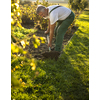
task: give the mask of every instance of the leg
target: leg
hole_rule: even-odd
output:
[[[55,51],[59,51],[60,52],[62,47],[63,39],[66,32],[68,28],[73,21],[75,16],[74,13],[70,13],[72,14],[62,22],[57,29],[56,36],[55,49]]]
[[[57,22],[57,24],[54,31],[55,36],[55,38],[57,34],[57,30],[59,26],[61,23],[62,22]]]

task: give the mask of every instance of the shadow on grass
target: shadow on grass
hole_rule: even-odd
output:
[[[56,92],[59,93],[61,93],[61,95],[63,99],[60,100],[88,100],[89,98],[89,93],[87,89],[88,87],[88,81],[84,82],[82,79],[84,76],[85,69],[84,71],[84,69],[85,63],[84,66],[77,65],[79,64],[79,63],[75,65],[70,63],[73,63],[70,61],[71,57],[72,57],[74,56],[66,55],[66,53],[63,53],[63,57],[59,58],[57,62],[56,61],[48,60],[47,59],[46,63],[41,63],[43,64],[38,66],[43,70],[47,74],[43,75],[45,76],[37,77],[35,82],[38,83],[40,83],[45,86],[48,84],[50,85],[48,86],[52,86],[54,87]],[[84,72],[82,72],[78,71],[78,69],[76,68],[78,68],[82,71]],[[76,61],[77,63],[77,60]]]
[[[83,18],[78,18],[79,21],[85,21],[89,22],[89,11],[85,11],[84,14],[85,12],[85,17],[83,14]]]
[[[81,19],[78,20],[81,21],[89,21],[89,19],[86,19],[89,17],[85,17]]]

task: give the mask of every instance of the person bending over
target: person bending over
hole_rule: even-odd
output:
[[[39,5],[36,10],[37,14],[46,19],[46,18],[49,19],[48,28],[45,32],[45,34],[51,33],[50,34],[50,42],[48,44],[49,47],[52,47],[52,41],[54,33],[55,35],[55,46],[54,50],[60,52],[62,48],[62,44],[63,42],[64,36],[68,28],[71,24],[73,21],[75,17],[75,14],[68,8],[62,6],[56,5],[54,5],[47,7],[40,5]],[[56,23],[57,21],[57,25]]]

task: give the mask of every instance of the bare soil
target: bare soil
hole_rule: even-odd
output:
[[[44,55],[43,57],[42,53],[50,51],[49,50],[47,45],[48,43],[47,44],[47,40],[45,44],[41,43],[39,47],[37,48],[34,47],[32,42],[33,38],[33,34],[34,34],[39,37],[46,37],[44,38],[48,37],[45,35],[43,30],[39,30],[38,28],[38,31],[30,35],[30,39],[29,46],[25,46],[27,47],[25,48],[28,52],[29,53],[32,55],[32,58],[40,59],[44,59]],[[74,25],[70,31],[70,29],[68,30],[67,31],[64,37],[63,43],[62,46],[62,50],[64,46],[64,45],[68,44],[67,43],[73,35],[74,33],[77,29],[76,25],[75,27]],[[52,46],[53,49],[55,45],[54,43],[55,37],[53,37]],[[30,27],[26,25],[25,27],[28,28]]]

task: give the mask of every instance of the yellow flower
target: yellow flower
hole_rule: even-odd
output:
[[[17,3],[19,3],[19,0],[17,0]]]
[[[33,63],[29,64],[32,66],[35,64]]]
[[[18,21],[17,23],[20,28],[22,28],[22,26]]]
[[[14,68],[18,69],[18,66],[17,66]]]
[[[20,64],[21,67],[24,67],[22,66],[24,65]]]
[[[37,69],[36,68],[35,64],[34,67],[33,65],[31,69],[33,70]]]
[[[15,53],[13,56],[16,57]]]
[[[10,71],[13,72],[13,70]]]
[[[15,71],[15,68],[13,68],[13,71]]]
[[[34,38],[37,36],[33,35],[33,39]]]
[[[29,42],[26,42],[27,45],[29,45]]]
[[[41,43],[45,43],[46,42],[42,40]]]
[[[26,82],[22,82],[22,86],[24,87],[25,83]]]
[[[20,77],[19,81],[22,82],[22,79]]]
[[[14,13],[11,13],[11,16],[14,16]]]
[[[35,43],[40,43],[40,40],[38,39],[34,40],[37,42]]]
[[[20,16],[20,14],[21,13],[17,12],[17,16]]]
[[[30,69],[35,70],[36,66],[35,61],[35,59],[32,59],[32,62],[29,64],[33,67]]]
[[[11,19],[11,23],[13,26],[14,22],[13,18],[11,18]]]
[[[24,27],[21,28],[24,29]]]
[[[34,44],[34,47],[37,48],[38,48],[38,46],[35,42]]]
[[[17,10],[13,9],[14,12]]]
[[[16,8],[17,10],[19,7],[20,6],[16,3],[15,2]]]
[[[23,85],[25,85],[25,82],[22,82]]]
[[[24,51],[23,50],[23,54],[26,54],[28,52]]]

